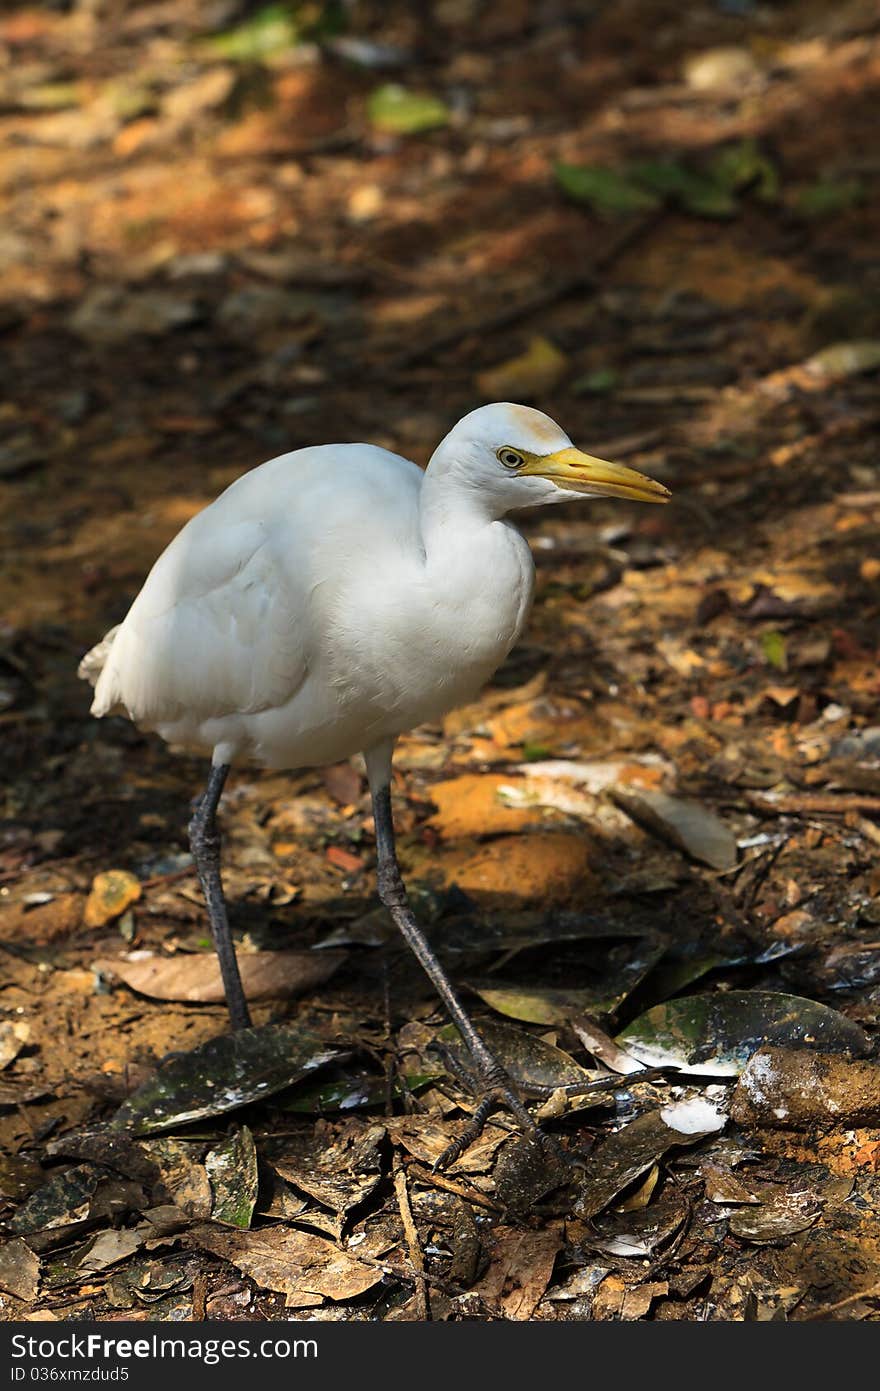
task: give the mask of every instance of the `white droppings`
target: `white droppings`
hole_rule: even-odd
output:
[[[661,1109],[660,1116],[662,1121],[672,1129],[684,1134],[707,1133],[723,1129],[727,1119],[726,1114],[715,1105],[702,1097],[691,1097]]]

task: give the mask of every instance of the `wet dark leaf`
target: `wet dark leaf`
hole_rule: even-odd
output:
[[[212,1221],[243,1229],[249,1228],[257,1199],[258,1185],[257,1157],[252,1135],[247,1126],[242,1126],[221,1144],[210,1150],[205,1159],[205,1166],[213,1194]]]
[[[55,1175],[32,1195],[11,1219],[10,1226],[15,1233],[29,1234],[72,1225],[88,1217],[92,1199],[104,1175],[104,1171],[84,1164]]]
[[[77,1269],[84,1277],[96,1274],[126,1259],[142,1246],[144,1239],[141,1234],[132,1230],[110,1230],[100,1233],[91,1244],[84,1255],[77,1262]]]
[[[737,1076],[762,1043],[782,1042],[832,1051],[864,1052],[868,1043],[862,1030],[844,1016],[822,1004],[795,996],[761,991],[728,991],[676,999],[654,1007],[627,1026],[618,1036],[618,1042],[648,1066],[669,1066],[700,1075]]]
[[[302,1079],[339,1055],[339,1050],[330,1047],[320,1038],[294,1026],[269,1025],[259,1028],[244,1029],[216,1038],[188,1053],[171,1057],[119,1110],[112,1123],[115,1129],[130,1129],[136,1134],[149,1134],[209,1116],[219,1115],[266,1098]]]
[[[307,1086],[297,1087],[293,1093],[278,1102],[279,1108],[285,1111],[304,1114],[322,1114],[335,1111],[344,1112],[386,1104],[388,1088],[385,1079],[365,1069],[353,1069],[340,1078],[333,1078]],[[416,1094],[444,1073],[438,1071],[407,1074],[393,1083],[392,1094],[398,1098],[410,1093]]]
[[[648,1206],[602,1218],[595,1223],[595,1233],[585,1243],[590,1249],[626,1258],[648,1258],[675,1236],[688,1216],[687,1201],[674,1189],[670,1189]]]
[[[576,1214],[585,1218],[596,1215],[611,1203],[615,1197],[648,1170],[670,1149],[692,1145],[723,1127],[726,1118],[709,1103],[697,1098],[681,1102],[641,1116],[602,1141],[592,1153],[575,1205]]]
[[[482,1036],[497,1059],[515,1082],[557,1088],[573,1083],[590,1080],[590,1074],[563,1051],[524,1030],[497,1024],[485,1024],[481,1030]],[[440,1032],[439,1037],[466,1070],[473,1068],[472,1060],[453,1025],[449,1025]]]

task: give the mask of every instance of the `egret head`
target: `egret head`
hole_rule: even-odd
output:
[[[533,408],[510,403],[495,403],[478,408],[462,418],[439,445],[431,461],[431,473],[447,472],[461,484],[479,491],[498,515],[520,508],[571,500],[579,496],[596,497],[617,497],[656,503],[666,502],[671,495],[663,485],[628,467],[598,459],[575,448],[567,435],[550,417]]]

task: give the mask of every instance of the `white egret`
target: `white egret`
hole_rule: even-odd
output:
[[[158,559],[124,620],[84,657],[79,673],[95,685],[93,715],[122,714],[171,743],[211,753],[209,784],[188,827],[194,862],[203,889],[233,1028],[251,1024],[229,928],[220,874],[220,840],[214,817],[231,764],[295,769],[333,763],[363,751],[374,809],[379,897],[431,979],[471,1053],[483,1097],[465,1139],[474,1139],[494,1103],[506,1104],[524,1127],[535,1128],[513,1085],[472,1023],[408,906],[396,856],[389,790],[393,747],[399,734],[473,699],[506,656],[523,630],[534,590],[534,565],[528,544],[507,518],[516,509],[599,495],[665,503],[666,488],[634,470],[581,453],[553,420],[533,408],[497,402],[466,414],[441,442],[423,473],[413,462],[369,444],[339,444],[303,448],[273,459],[242,477],[184,527]]]

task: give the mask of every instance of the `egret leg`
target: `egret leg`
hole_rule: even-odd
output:
[[[513,1082],[486,1044],[461,1003],[443,968],[418,924],[409,905],[396,854],[389,784],[372,789],[372,797],[377,846],[377,875],[379,896],[408,945],[429,977],[472,1056],[479,1082],[480,1100],[471,1120],[462,1134],[441,1155],[435,1167],[444,1168],[454,1162],[480,1135],[494,1105],[500,1104],[511,1112],[525,1132],[542,1143],[545,1139],[515,1090]]]
[[[212,936],[220,967],[232,1028],[237,1029],[251,1027],[251,1019],[242,984],[229,924],[220,871],[220,855],[221,839],[216,822],[216,812],[229,770],[229,765],[214,765],[211,770],[206,791],[199,802],[188,828],[191,851],[206,903]]]

